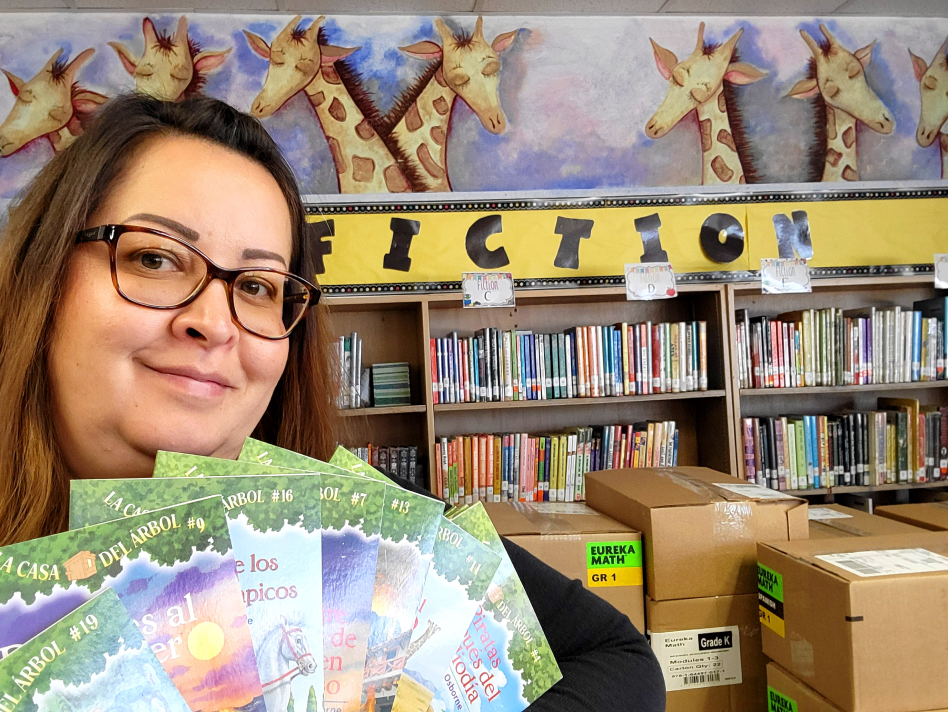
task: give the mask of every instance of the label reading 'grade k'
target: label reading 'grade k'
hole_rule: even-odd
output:
[[[769,628],[781,637],[785,637],[784,608],[784,599],[782,575],[758,562],[758,582],[759,616],[761,624]]]
[[[738,625],[721,628],[685,630],[666,633],[649,632],[650,643],[663,672],[667,692],[673,691],[738,684],[743,683],[740,650],[740,633]]]
[[[773,688],[768,685],[768,703],[767,712],[798,712],[798,707],[796,701]]]
[[[587,583],[589,587],[640,586],[643,580],[641,542],[631,541],[621,542],[587,542]]]

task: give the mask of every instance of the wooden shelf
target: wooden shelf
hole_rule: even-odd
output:
[[[924,489],[936,489],[941,487],[948,488],[948,480],[942,480],[924,483],[901,483],[864,486],[860,485],[846,486],[838,486],[829,488],[786,490],[786,494],[800,497],[847,493],[866,493],[888,491]]]
[[[585,398],[510,401],[440,404],[433,405],[436,412],[483,410],[514,408],[525,408],[567,406],[601,406],[607,404],[617,404],[645,402],[719,398],[727,396],[725,390],[709,390],[679,393],[665,393],[646,395]]]
[[[948,387],[948,380],[939,381],[910,382],[900,383],[840,386],[820,386],[793,388],[772,388],[740,389],[740,397],[752,397],[770,395],[812,395],[858,393],[863,392],[878,392],[933,389]]]
[[[339,409],[338,414],[342,417],[374,416],[381,415],[392,415],[412,413],[424,413],[426,410],[426,405],[393,406],[346,409]]]

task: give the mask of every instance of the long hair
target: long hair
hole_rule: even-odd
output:
[[[0,546],[64,530],[68,511],[68,474],[54,436],[47,360],[53,322],[76,236],[112,189],[137,149],[146,141],[161,136],[190,136],[216,143],[251,159],[268,170],[280,186],[291,214],[293,251],[289,270],[314,280],[314,257],[306,239],[305,213],[294,174],[270,136],[258,121],[222,102],[208,98],[191,98],[179,103],[165,102],[141,95],[127,95],[109,101],[72,145],[49,162],[11,207],[0,247],[0,390]],[[291,334],[287,367],[253,436],[313,457],[328,458],[335,445],[337,434],[330,333],[324,308],[319,304]]]

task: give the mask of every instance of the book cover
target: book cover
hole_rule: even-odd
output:
[[[291,474],[301,474],[301,469],[277,467],[263,462],[252,462],[244,460],[232,460],[159,450],[156,455],[155,467],[153,471],[153,477],[161,478],[170,477],[238,476],[243,475]]]
[[[501,558],[483,604],[478,609],[448,669],[455,686],[464,691],[460,698],[468,711],[521,712],[557,682],[562,676],[549,644],[518,576],[500,538],[483,507],[475,505],[457,513],[449,513],[449,518],[466,532],[475,537]]]
[[[193,712],[229,712],[233,709],[264,711],[263,696],[222,499],[214,496],[114,521],[5,547],[0,554],[0,651],[22,645],[105,588],[112,588]]]
[[[454,682],[444,669],[456,656],[465,634],[478,609],[482,605],[489,586],[500,564],[500,556],[451,521],[442,517],[434,547],[433,563],[425,583],[410,642],[405,654],[407,658],[397,690],[393,709],[422,710],[459,710],[466,693],[465,687]]]
[[[106,589],[0,660],[0,705],[6,712],[64,712],[72,710],[160,710],[164,712],[189,712],[189,708],[113,591]]]
[[[283,475],[156,479],[72,480],[70,496],[70,529],[77,529],[109,521],[137,510],[149,511],[178,503],[216,495],[222,497],[260,678],[268,712],[286,712],[312,698],[322,707],[323,687],[321,644],[323,637],[322,621],[320,475]]]

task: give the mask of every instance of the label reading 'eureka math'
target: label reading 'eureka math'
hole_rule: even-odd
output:
[[[642,545],[640,541],[624,541],[620,542],[587,542],[587,583],[590,587],[639,586],[643,583],[642,562]]]
[[[769,628],[781,637],[785,637],[784,608],[784,599],[782,575],[766,566],[758,562],[758,582],[759,616],[761,624]]]
[[[767,712],[798,712],[798,707],[796,701],[783,694],[772,687],[768,686],[768,703]]]

